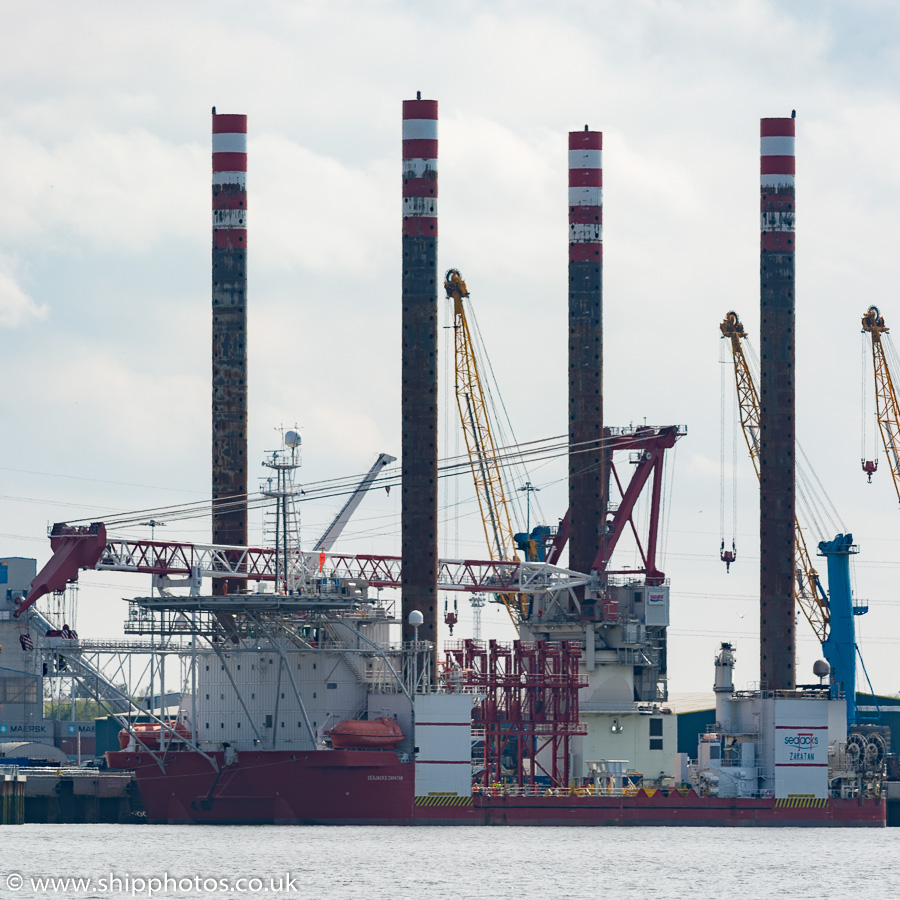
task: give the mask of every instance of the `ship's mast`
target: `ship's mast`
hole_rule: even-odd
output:
[[[294,471],[300,467],[301,436],[297,430],[287,430],[283,436],[284,449],[272,451],[262,465],[276,472],[274,490],[271,477],[261,488],[262,495],[275,499],[276,519],[275,548],[275,576],[276,592],[289,592],[297,588],[298,572],[297,567],[291,565],[291,557],[300,551],[298,529],[291,526],[296,520],[293,499],[298,491],[294,483]]]

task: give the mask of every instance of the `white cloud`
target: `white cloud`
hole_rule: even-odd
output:
[[[7,258],[0,256],[0,327],[13,328],[31,321],[42,320],[47,316],[47,306],[38,303],[23,290],[16,277],[12,261]]]
[[[389,167],[381,161],[367,162],[363,156],[357,166],[351,166],[333,157],[324,156],[279,135],[267,133],[251,139],[248,149],[250,173],[248,177],[250,240],[255,263],[271,270],[305,269],[314,272],[338,271],[362,274],[383,263],[391,246],[390,235],[398,213],[399,160],[396,167]]]
[[[120,133],[84,128],[57,140],[39,140],[19,133],[4,139],[4,165],[0,171],[0,188],[5,198],[4,215],[0,221],[0,236],[6,244],[22,248],[39,240],[63,252],[124,251],[140,255],[151,251],[166,238],[195,241],[209,230],[208,192],[196,190],[209,171],[208,153],[197,144],[181,145],[136,128]]]

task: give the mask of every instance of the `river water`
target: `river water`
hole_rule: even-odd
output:
[[[94,898],[156,897],[165,900],[194,900],[199,897],[240,898],[264,895],[274,898],[430,898],[434,900],[478,898],[719,898],[875,898],[900,897],[900,829],[536,828],[494,827],[238,827],[25,825],[0,827],[0,899],[57,897]]]

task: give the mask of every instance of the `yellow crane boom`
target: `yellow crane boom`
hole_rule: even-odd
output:
[[[515,540],[495,445],[490,426],[488,411],[463,300],[470,295],[458,269],[451,269],[446,273],[444,286],[447,296],[454,301],[455,371],[455,389],[460,418],[472,470],[487,545],[491,560],[517,560]],[[525,615],[525,595],[506,594],[500,596],[514,622]]]
[[[760,479],[759,455],[760,445],[760,402],[757,388],[741,342],[747,335],[736,312],[730,311],[720,325],[723,338],[730,342],[733,360],[740,419],[743,433],[756,474]],[[795,544],[795,563],[794,598],[820,642],[824,642],[829,632],[830,616],[828,601],[811,560],[799,521],[795,516],[794,538]]]
[[[871,305],[862,318],[862,332],[870,334],[871,340],[874,374],[876,406],[876,416],[898,499],[900,502],[900,407],[885,352],[885,345],[881,337],[889,332],[877,307]]]

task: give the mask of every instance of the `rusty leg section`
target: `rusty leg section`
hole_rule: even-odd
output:
[[[212,456],[213,544],[246,546],[248,541],[247,508],[247,359],[246,350],[247,306],[246,249],[213,249],[212,262],[213,292],[212,378],[213,382],[212,411],[213,426]],[[241,580],[216,579],[214,583],[214,594],[234,593],[245,590],[245,583]]]
[[[795,471],[794,369],[794,254],[763,253],[761,261],[761,382],[760,517],[761,681],[770,690],[786,690],[795,687],[795,623],[793,594],[794,570]]]
[[[569,567],[577,571],[590,572],[598,555],[605,518],[607,470],[603,440],[602,329],[602,261],[569,262],[569,502],[570,516]]]
[[[437,641],[437,363],[437,240],[432,238],[404,236],[403,241],[402,391],[402,605],[404,640],[413,640],[413,629],[408,623],[409,613],[416,609],[423,614],[424,622],[419,628],[419,640]]]

